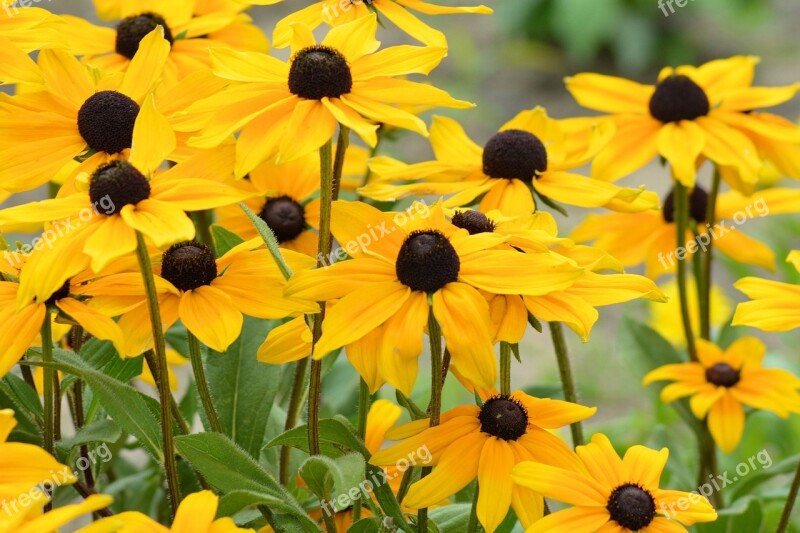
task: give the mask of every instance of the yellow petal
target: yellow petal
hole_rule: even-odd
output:
[[[155,106],[153,94],[149,93],[146,97],[141,107],[134,126],[133,137],[129,161],[145,175],[151,175],[176,148],[176,135],[165,116],[158,111]]]
[[[214,287],[205,285],[193,290],[183,293],[180,300],[179,311],[180,318],[189,330],[202,342],[210,348],[219,352],[225,351],[238,337],[241,331],[243,320],[242,313],[235,308],[227,294]]]

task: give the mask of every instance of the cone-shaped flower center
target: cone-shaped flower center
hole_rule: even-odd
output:
[[[672,75],[659,82],[649,102],[649,109],[652,116],[659,121],[666,123],[684,120],[692,120],[708,114],[710,110],[710,103],[704,90],[687,76],[681,75]]]
[[[91,203],[96,209],[98,205],[109,208],[103,212],[108,215],[119,212],[126,205],[134,205],[150,197],[151,188],[147,178],[137,169],[127,161],[115,160],[99,167],[90,179],[89,192]]]
[[[127,95],[114,91],[100,91],[89,97],[82,105],[78,113],[78,131],[90,148],[98,152],[105,152],[109,154],[114,154],[132,146],[132,141],[134,125],[140,109],[138,104]]]
[[[163,254],[161,276],[180,290],[185,291],[192,290],[204,285],[209,285],[217,276],[217,267],[214,255],[210,248],[204,244],[194,241],[189,241],[173,245]]]
[[[353,83],[352,75],[346,60],[343,55],[331,47],[317,45],[300,50],[293,58],[290,69],[288,83],[290,92],[302,98],[314,100],[320,100],[325,97],[336,98],[351,91]]]
[[[483,405],[479,414],[479,420],[481,424],[481,431],[505,440],[516,440],[526,433],[528,421],[528,414],[523,405],[508,395],[500,395],[488,399]]]
[[[465,229],[472,235],[489,232],[493,232],[495,228],[495,224],[482,212],[473,210],[468,210],[464,211],[459,211],[454,214],[451,220],[452,224],[460,228]]]
[[[707,210],[708,206],[708,192],[696,185],[690,195],[689,202],[690,204],[689,209],[690,217],[698,223],[702,223],[706,221]],[[674,203],[675,201],[674,196],[675,192],[673,188],[664,201],[662,211],[663,217],[666,222],[671,223],[675,221],[674,212],[675,207]]]
[[[53,305],[59,300],[68,297],[70,292],[70,280],[68,279],[65,283],[48,298],[45,303],[49,305]]]
[[[719,386],[730,388],[737,384],[740,380],[740,372],[727,363],[717,363],[706,370],[706,378],[709,383]]]
[[[525,130],[504,130],[496,134],[486,143],[483,152],[483,173],[493,178],[517,179],[530,183],[536,177],[547,169],[548,159],[546,148],[539,138]]]
[[[298,237],[304,231],[306,222],[305,215],[305,210],[303,206],[288,196],[282,196],[268,199],[259,213],[260,218],[265,221],[275,235],[279,243],[291,241]]]
[[[137,15],[126,17],[117,25],[116,48],[116,52],[132,60],[138,50],[140,41],[147,35],[160,25],[164,28],[164,37],[171,45],[175,42],[171,31],[164,18],[154,13],[148,12]]]
[[[413,290],[431,293],[439,290],[449,283],[457,280],[460,267],[460,262],[457,252],[447,238],[440,232],[436,230],[422,230],[413,232],[407,237],[398,253],[396,264],[396,275],[401,282]]]
[[[607,506],[611,519],[615,521],[622,527],[632,531],[638,531],[648,526],[655,517],[656,507],[655,501],[650,492],[635,484],[624,484],[613,490],[609,498]]]

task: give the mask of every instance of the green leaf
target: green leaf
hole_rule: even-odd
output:
[[[319,429],[321,453],[334,458],[341,456],[350,451],[356,451],[366,458],[371,456],[364,445],[354,433],[350,423],[337,417],[337,418],[320,420]],[[306,425],[300,425],[280,435],[269,442],[267,447],[281,446],[285,445],[299,449],[308,453],[308,431]]]
[[[43,421],[42,404],[37,392],[31,387],[20,377],[14,374],[9,373],[0,380],[0,389],[14,404],[17,418],[22,415],[32,422]]]
[[[380,531],[381,523],[380,519],[373,517],[362,519],[354,523],[348,528],[347,533],[377,533]]]
[[[244,241],[240,236],[232,232],[221,226],[215,225],[211,225],[211,231],[218,257],[220,257]]]
[[[337,463],[333,459],[320,455],[307,458],[300,467],[299,472],[301,476],[308,486],[310,490],[322,500],[328,500],[335,499],[334,491],[336,486],[342,486],[344,483],[344,476]]]
[[[440,533],[460,533],[467,530],[471,508],[471,504],[463,503],[459,504],[448,505],[429,511],[429,518],[437,525]]]
[[[74,448],[81,445],[100,442],[111,443],[115,442],[120,439],[122,432],[120,427],[111,419],[102,419],[91,423],[83,427],[72,437],[62,439],[55,444],[60,453],[66,455]]]
[[[291,270],[284,260],[281,254],[276,236],[269,226],[244,203],[240,201],[239,206],[246,214],[266,245],[271,254],[276,261],[278,267],[286,279],[290,278],[292,274]]]
[[[188,460],[197,471],[206,479],[208,483],[221,492],[228,493],[240,491],[248,491],[263,495],[265,498],[282,500],[286,506],[287,511],[308,527],[308,531],[320,531],[319,527],[310,519],[301,506],[276,480],[273,476],[227,436],[216,433],[203,433],[176,437],[176,447],[181,456]]]
[[[788,474],[792,473],[797,467],[800,460],[800,454],[796,454],[770,466],[766,466],[768,455],[762,460],[761,452],[755,456],[759,459],[760,470],[756,470],[749,473],[746,477],[742,477],[731,489],[731,497],[732,501],[742,498],[754,493],[758,487],[776,476]]]
[[[248,490],[239,490],[224,494],[220,499],[218,511],[218,516],[232,516],[243,509],[257,505],[265,504],[273,511],[289,513],[294,513],[296,510],[282,499],[265,493]]]
[[[245,317],[241,335],[223,354],[211,351],[204,357],[206,376],[224,432],[253,457],[258,457],[264,443],[267,425],[276,394],[281,384],[282,366],[258,363],[257,352],[274,322]]]
[[[142,374],[143,357],[129,358],[124,359],[119,356],[111,342],[92,338],[84,344],[80,351],[81,358],[88,366],[101,372],[121,382],[127,382],[137,377]]]
[[[40,362],[31,363],[40,366],[49,366],[66,373],[72,374],[84,380],[92,390],[107,412],[121,428],[137,438],[145,449],[160,463],[163,459],[160,424],[148,405],[148,400],[155,401],[140,392],[96,370],[87,367],[85,363],[73,353],[65,350],[54,349],[54,362],[47,364]]]

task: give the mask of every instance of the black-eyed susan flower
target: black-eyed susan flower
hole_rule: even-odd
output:
[[[615,77],[591,73],[580,74],[566,79],[567,88],[579,104],[591,109],[607,113],[617,126],[614,138],[594,160],[592,174],[597,179],[611,181],[621,178],[640,168],[659,155],[670,163],[674,177],[689,188],[694,186],[697,166],[701,155],[717,165],[736,168],[736,180],[729,185],[747,194],[753,191],[762,162],[756,148],[744,132],[751,131],[792,142],[800,142],[800,129],[770,126],[746,114],[751,110],[774,106],[791,99],[800,88],[800,84],[777,88],[751,87],[758,58],[750,56],[736,56],[728,59],[711,61],[699,67],[685,66],[662,69],[656,85],[645,85]]]
[[[605,435],[595,434],[590,444],[576,447],[580,468],[572,471],[540,462],[524,462],[515,467],[511,474],[515,483],[539,493],[548,498],[569,504],[574,507],[545,516],[526,531],[530,533],[560,532],[581,533],[625,533],[637,531],[641,533],[687,533],[685,527],[700,522],[711,522],[717,519],[716,511],[704,497],[697,494],[659,488],[659,482],[670,451],[665,448],[657,451],[638,445],[628,449],[621,459]]]
[[[570,172],[591,160],[611,138],[614,128],[610,122],[594,122],[586,120],[559,121],[549,118],[543,108],[538,107],[520,113],[500,128],[499,132],[490,138],[482,148],[472,141],[455,120],[443,117],[434,117],[430,140],[437,160],[408,165],[388,157],[375,157],[369,164],[376,177],[360,191],[364,196],[379,200],[393,200],[412,194],[456,194],[448,201],[449,205],[467,205],[480,196],[480,209],[485,212],[496,209],[506,215],[531,214],[536,208],[534,192],[556,201],[583,207],[602,207],[633,212],[658,208],[658,199],[655,194],[641,189],[622,188],[606,182],[590,179]]]
[[[0,516],[0,533],[39,533],[43,531],[55,531],[81,517],[108,507],[114,501],[111,496],[95,494],[89,496],[79,503],[62,506],[54,510],[43,512],[43,506],[51,500],[40,490],[34,489],[29,493],[23,493],[30,496],[22,504],[18,504],[16,512],[3,512]],[[87,526],[76,531],[89,533],[97,530]],[[20,496],[19,492],[13,496]]]
[[[0,531],[4,524],[3,520],[10,516],[9,499],[14,499],[43,482],[52,479],[55,472],[59,473],[58,481],[62,484],[71,484],[77,480],[70,468],[61,464],[52,456],[39,447],[31,444],[16,442],[8,442],[9,436],[17,423],[12,410],[3,408],[0,412],[0,502],[3,506],[3,511],[0,515]]]
[[[190,332],[211,349],[222,352],[240,336],[244,314],[262,319],[274,319],[319,311],[318,304],[307,300],[281,296],[285,281],[270,253],[263,246],[263,241],[259,239],[244,242],[216,260],[210,247],[193,240],[173,245],[162,254],[155,267],[157,285],[162,322],[166,329],[180,319]],[[97,283],[89,295],[102,294],[106,288],[119,285],[139,294],[138,302],[127,306],[118,323],[126,337],[121,356],[137,356],[152,346],[152,334],[144,291],[135,281],[136,272],[107,276]],[[286,249],[283,256],[294,272],[310,268],[315,265],[315,259]],[[114,307],[115,302],[105,297],[97,305]]]
[[[751,301],[741,303],[737,306],[733,320],[733,325],[745,325],[755,327],[767,331],[786,331],[800,327],[800,286],[787,283],[750,277],[746,277],[736,282],[734,286],[751,298]],[[800,272],[800,249],[791,252],[787,258],[787,262],[791,263],[798,272]]]
[[[67,15],[63,16],[67,24],[63,34],[66,45],[71,52],[84,58],[90,64],[109,71],[116,71],[128,68],[144,37],[158,26],[163,28],[165,38],[169,44],[169,51],[164,70],[164,82],[167,87],[171,87],[191,74],[210,67],[209,48],[226,47],[259,52],[268,52],[269,46],[266,37],[244,12],[247,6],[234,0],[188,0],[177,2],[167,2],[160,0],[127,1],[109,0],[95,0],[95,6],[100,17],[117,22],[114,28],[95,25],[81,18]]]
[[[607,251],[626,267],[633,267],[644,263],[647,276],[653,279],[675,271],[679,255],[689,258],[713,241],[714,248],[735,261],[774,271],[774,254],[768,245],[748,236],[743,229],[747,221],[769,215],[796,213],[800,210],[800,190],[787,188],[777,188],[760,191],[750,196],[745,196],[735,191],[720,194],[717,201],[716,217],[713,227],[707,223],[708,193],[698,184],[689,195],[689,214],[695,225],[695,232],[687,230],[684,247],[677,249],[677,225],[674,218],[674,190],[667,195],[661,211],[626,214],[619,213],[595,215],[589,215],[569,236],[577,242],[593,241],[593,245]]]
[[[557,237],[557,229],[551,215],[539,212],[527,216],[505,217],[497,210],[485,214],[478,211],[457,209],[452,214],[451,223],[457,227],[465,229],[471,234],[496,233],[507,237],[508,241],[501,244],[497,248],[533,253],[547,251],[572,262],[585,272],[570,287],[541,295],[484,294],[489,304],[496,341],[518,343],[526,330],[529,312],[539,319],[551,322],[563,322],[580,336],[584,342],[588,341],[592,327],[599,317],[596,307],[625,302],[639,297],[659,302],[667,301],[652,281],[642,276],[625,274],[619,262],[603,251],[585,246],[575,246],[570,240]],[[602,275],[603,271],[617,271]]]
[[[180,504],[170,527],[166,527],[141,512],[135,511],[127,511],[95,522],[91,531],[115,531],[119,533],[140,533],[144,531],[148,531],[163,533],[169,532],[178,533],[214,533],[255,532],[250,528],[239,528],[230,517],[216,519],[219,502],[219,497],[209,490],[191,493],[183,499]]]
[[[141,49],[124,75],[98,75],[79,62],[74,56],[63,50],[41,50],[37,64],[31,63],[30,75],[37,81],[38,90],[24,92],[0,102],[0,186],[5,191],[16,192],[34,189],[57,175],[78,156],[84,160],[74,172],[91,172],[100,165],[117,158],[129,157],[137,125],[143,134],[158,135],[154,141],[175,149],[174,133],[148,96],[159,79],[169,50],[169,44],[163,37],[160,30],[153,30],[142,42]],[[153,146],[149,145],[140,147],[140,153]],[[156,153],[165,153],[163,145]]]
[[[458,492],[477,477],[480,492],[477,504],[477,517],[487,532],[493,532],[503,520],[512,506],[524,528],[535,522],[543,515],[543,501],[540,494],[513,483],[511,479],[512,468],[524,461],[535,461],[571,471],[581,468],[579,460],[565,443],[549,431],[592,417],[596,409],[557,400],[537,398],[518,391],[508,395],[494,394],[484,399],[482,406],[464,405],[442,413],[440,425],[430,428],[428,419],[419,420],[390,430],[386,437],[393,439],[404,438],[402,442],[373,454],[369,462],[376,465],[394,465],[400,459],[425,446],[431,456],[432,473],[411,486],[403,502],[410,509],[426,508]]]
[[[428,73],[441,61],[447,49],[434,47],[397,46],[378,51],[380,44],[375,38],[378,22],[373,14],[333,28],[319,45],[307,25],[293,25],[292,56],[288,64],[267,55],[214,48],[211,53],[215,75],[233,82],[229,88],[189,108],[188,113],[212,114],[211,120],[198,136],[190,140],[190,145],[201,148],[216,147],[238,130],[236,175],[241,178],[260,164],[277,156],[282,163],[315,151],[333,137],[338,123],[350,128],[372,147],[377,143],[377,122],[428,134],[422,119],[391,104],[426,104],[460,108],[473,107],[469,103],[453,99],[445,92],[432,86],[396,78],[411,73]]]
[[[93,307],[89,306],[83,291],[91,285],[96,275],[87,269],[61,283],[61,287],[41,299],[37,297],[26,299],[21,297],[21,285],[15,281],[0,281],[0,346],[0,377],[9,372],[30,346],[34,344],[46,317],[48,305],[65,318],[82,326],[87,332],[100,339],[112,341],[117,350],[123,348],[123,334],[115,321]],[[25,274],[30,264],[22,266],[21,273]]]
[[[645,376],[643,384],[666,380],[674,382],[662,389],[661,398],[666,403],[690,395],[690,406],[695,416],[701,419],[707,418],[708,426],[712,436],[723,452],[732,453],[741,439],[745,423],[744,406],[770,411],[785,419],[792,413],[800,413],[800,379],[786,370],[761,368],[766,351],[764,344],[755,337],[745,337],[734,342],[724,351],[711,342],[700,339],[696,339],[698,362],[665,365],[652,371]]]
[[[422,0],[361,0],[346,2],[339,0],[324,0],[313,4],[287,16],[277,24],[273,36],[273,44],[277,47],[289,46],[293,24],[303,23],[313,30],[323,23],[334,26],[352,21],[375,12],[389,20],[406,33],[425,45],[447,47],[446,36],[441,32],[430,27],[415,16],[412,10],[427,15],[460,14],[472,13],[479,14],[492,14],[492,10],[486,6],[464,7],[441,6]],[[250,4],[263,5],[265,0],[244,0]],[[274,0],[266,0],[267,4],[274,3]]]
[[[361,202],[336,201],[333,206],[332,233],[352,259],[316,269],[295,273],[286,286],[286,295],[322,301],[340,300],[327,310],[321,336],[312,355],[318,359],[341,347],[366,338],[380,328],[376,350],[364,362],[368,367],[355,367],[375,388],[383,379],[409,395],[416,379],[424,332],[431,312],[440,325],[449,350],[464,375],[485,387],[494,386],[497,371],[488,306],[479,289],[494,294],[545,294],[570,287],[584,272],[567,260],[548,253],[522,254],[515,251],[490,249],[506,239],[500,234],[471,235],[447,222],[440,203],[432,207],[417,202],[408,212],[385,213]],[[285,362],[284,355],[262,353],[259,358],[268,362]],[[281,330],[295,338],[303,329],[295,323],[296,330]]]
[[[165,147],[158,129],[138,130],[134,136],[143,150],[133,154],[131,161],[114,160],[97,168],[88,180],[88,188],[63,197],[25,204],[0,211],[0,226],[55,220],[71,222],[71,230],[59,235],[50,246],[32,254],[20,279],[20,300],[46,299],[68,279],[87,267],[98,273],[114,260],[132,253],[137,247],[136,232],[140,232],[156,246],[162,248],[178,242],[193,239],[196,227],[185,211],[209,209],[245,199],[248,195],[240,190],[212,180],[185,176],[181,165],[153,175],[150,180],[146,176],[161,164]]]

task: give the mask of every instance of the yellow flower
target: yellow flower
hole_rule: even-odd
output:
[[[0,226],[54,220],[60,221],[72,228],[51,245],[33,253],[20,277],[20,301],[28,301],[34,298],[46,299],[69,278],[89,266],[98,273],[115,259],[131,255],[137,246],[136,232],[140,232],[157,246],[162,248],[174,243],[192,239],[195,234],[195,225],[185,212],[212,208],[246,199],[248,193],[209,179],[197,179],[196,166],[191,166],[192,174],[182,164],[156,174],[149,180],[146,176],[161,164],[164,148],[158,129],[134,131],[134,140],[142,147],[141,156],[133,155],[131,161],[114,160],[99,167],[89,179],[88,189],[57,198],[13,207],[0,212]]]
[[[244,314],[265,319],[273,319],[318,312],[318,303],[302,299],[281,296],[285,281],[274,260],[260,238],[242,243],[217,260],[206,245],[192,241],[175,244],[164,253],[155,269],[160,311],[165,330],[179,319],[199,340],[215,351],[222,352],[240,336]],[[102,293],[109,287],[119,287],[118,292],[129,290],[128,295],[138,295],[138,300],[131,305],[129,301],[110,298],[101,301],[106,313],[124,311],[118,323],[126,338],[120,354],[126,357],[135,357],[152,346],[152,335],[147,304],[139,272],[129,272],[103,277],[88,294]],[[288,250],[283,252],[284,258],[293,271],[311,268],[315,263],[312,258]]]
[[[128,68],[145,35],[160,25],[164,29],[164,35],[169,44],[164,73],[164,83],[168,89],[195,72],[210,68],[209,48],[227,47],[258,52],[268,52],[269,44],[263,33],[243,11],[248,7],[244,4],[233,0],[186,0],[166,2],[162,0],[94,0],[100,17],[117,21],[116,28],[95,25],[81,18],[67,15],[62,18],[67,22],[62,32],[63,39],[71,52],[84,58],[91,65],[110,71],[117,71]]]
[[[549,118],[542,107],[520,113],[504,125],[482,148],[473,142],[456,121],[443,117],[434,117],[430,140],[437,160],[408,165],[388,157],[376,157],[369,164],[376,177],[360,191],[365,196],[379,200],[393,200],[413,194],[456,194],[446,204],[452,206],[467,205],[483,194],[479,209],[485,212],[496,209],[507,215],[529,214],[536,209],[534,193],[559,202],[582,207],[602,207],[629,212],[658,208],[658,197],[653,193],[638,189],[622,188],[607,182],[586,178],[569,172],[587,163],[612,138],[614,127],[609,121],[595,123],[590,120],[556,120]],[[411,182],[393,186],[396,181]]]
[[[686,341],[681,314],[678,287],[675,279],[659,286],[668,299],[667,303],[654,303],[649,306],[650,310],[649,325],[673,345],[684,346]],[[710,293],[711,301],[710,308],[711,312],[710,321],[711,327],[722,327],[729,318],[732,310],[731,302],[723,289],[717,285],[713,285]],[[687,298],[693,331],[700,331],[699,312],[699,304],[695,280],[690,276],[687,280]]]
[[[463,13],[492,14],[492,10],[486,6],[468,7],[457,7],[441,6],[422,0],[353,0],[345,3],[340,0],[325,0],[314,3],[286,17],[277,24],[273,37],[274,46],[282,48],[290,44],[293,24],[303,23],[313,30],[323,23],[335,26],[368,16],[374,11],[394,23],[400,29],[424,44],[433,46],[446,47],[448,43],[443,33],[434,29],[427,25],[410,12],[413,10],[427,15],[456,14]],[[265,0],[243,0],[250,4],[264,5]],[[275,0],[266,0],[266,4],[275,3]]]
[[[698,185],[691,192],[689,209],[691,218],[695,221],[698,235],[688,229],[682,250],[677,248],[677,226],[674,220],[674,190],[665,198],[663,210],[631,214],[619,214],[589,215],[569,236],[577,242],[593,241],[593,245],[607,251],[626,267],[632,267],[644,263],[647,276],[653,279],[675,271],[679,252],[689,258],[713,241],[714,248],[735,261],[774,271],[774,254],[768,245],[746,235],[742,228],[750,220],[770,215],[793,213],[800,211],[800,189],[778,188],[760,191],[748,197],[735,191],[719,194],[714,226],[710,227],[707,220],[708,193]]]
[[[56,531],[59,527],[64,526],[79,517],[109,506],[113,500],[111,496],[93,494],[77,504],[65,505],[46,513],[42,513],[42,508],[49,500],[43,492],[36,490],[26,506],[21,506],[20,511],[9,516],[5,512],[0,515],[0,533],[40,533],[44,531]],[[87,526],[76,531],[85,533],[98,532],[92,526]],[[117,531],[114,529],[107,529],[103,531]]]
[[[485,399],[482,406],[464,405],[443,413],[440,425],[429,428],[429,419],[419,420],[391,430],[388,438],[405,438],[402,442],[374,454],[369,461],[376,465],[393,465],[426,447],[434,468],[432,473],[411,486],[403,503],[411,509],[426,508],[459,491],[477,477],[479,490],[477,516],[486,531],[491,533],[500,525],[512,505],[523,527],[527,527],[543,515],[543,503],[541,495],[511,482],[511,470],[522,461],[535,461],[572,470],[580,468],[579,460],[565,443],[548,431],[591,417],[597,409],[556,400],[536,398],[516,390],[511,396],[495,394]]]
[[[699,67],[681,66],[675,69],[667,67],[660,72],[657,85],[644,85],[624,79],[592,73],[579,74],[566,80],[567,87],[579,104],[591,109],[607,113],[617,126],[613,140],[594,160],[592,172],[596,179],[614,181],[642,167],[660,154],[671,164],[674,178],[690,188],[694,187],[697,164],[701,155],[718,165],[735,168],[736,179],[729,183],[734,188],[748,194],[753,192],[762,163],[755,146],[744,132],[754,132],[767,137],[796,143],[800,141],[800,129],[776,124],[771,125],[748,115],[748,111],[777,105],[791,99],[800,88],[800,84],[775,88],[751,87],[757,58],[750,56],[736,56],[732,58],[712,61]]]
[[[409,395],[416,379],[424,332],[431,311],[440,325],[452,357],[463,374],[482,386],[491,387],[495,384],[497,365],[492,343],[489,308],[479,289],[494,294],[546,294],[569,287],[584,272],[567,260],[548,253],[522,254],[513,250],[491,250],[507,238],[492,234],[473,235],[446,222],[440,203],[431,207],[417,202],[407,212],[385,213],[361,202],[336,201],[333,207],[332,232],[353,259],[320,268],[296,273],[287,285],[285,294],[320,301],[340,300],[327,310],[321,336],[313,356],[319,359],[336,349],[360,341],[377,341],[372,350],[360,351],[368,357],[350,357],[351,362],[375,391],[384,380]],[[274,363],[285,362],[285,355],[270,346],[272,338],[260,350],[259,359]],[[296,324],[293,338],[302,337],[302,325]]]
[[[796,285],[751,277],[746,277],[733,284],[737,289],[745,293],[752,301],[741,303],[737,306],[732,324],[752,326],[767,331],[786,331],[800,327],[800,285]],[[787,259],[800,273],[800,250],[795,250],[790,253]]]
[[[377,143],[377,122],[412,130],[427,136],[427,128],[420,118],[389,104],[429,104],[468,109],[474,105],[451,98],[446,92],[431,86],[395,78],[410,73],[429,73],[446,54],[446,48],[398,46],[377,51],[381,43],[375,39],[378,20],[372,15],[332,28],[319,46],[309,28],[301,24],[293,25],[292,58],[286,63],[267,55],[220,48],[211,50],[214,72],[220,77],[234,82],[229,88],[188,108],[188,114],[212,115],[211,119],[199,136],[190,140],[190,145],[200,148],[214,147],[227,140],[238,130],[236,175],[241,178],[261,163],[278,155],[280,162],[291,161],[316,150],[332,138],[338,123],[350,128],[372,147]]]
[[[14,0],[0,0],[0,57],[0,82],[7,83],[16,81],[9,80],[5,73],[10,70],[16,61],[25,61],[20,51],[26,54],[52,44],[63,44],[58,31],[64,27],[63,21],[45,9],[30,6],[24,7]],[[15,47],[11,51],[8,47]]]
[[[800,379],[785,370],[761,368],[767,348],[756,337],[746,337],[733,342],[724,352],[711,342],[700,339],[696,339],[698,362],[665,365],[648,373],[643,380],[644,385],[657,381],[667,380],[676,382],[665,387],[661,394],[662,401],[669,402],[691,395],[690,406],[697,419],[706,419],[712,436],[723,452],[732,453],[740,441],[744,428],[745,420],[744,405],[757,409],[768,410],[786,419],[790,413],[800,413]]]
[[[209,490],[205,490],[187,495],[180,504],[173,521],[171,527],[165,527],[144,514],[139,512],[128,511],[97,521],[93,526],[89,526],[86,533],[106,531],[114,531],[120,533],[140,533],[144,531],[156,533],[206,533],[255,532],[249,528],[239,528],[230,517],[215,519],[218,507],[219,497]]]
[[[717,513],[705,498],[697,494],[659,488],[659,481],[669,454],[668,448],[657,451],[641,446],[632,446],[621,459],[605,435],[595,434],[590,444],[576,447],[581,469],[574,471],[535,462],[524,462],[514,469],[511,476],[516,483],[540,493],[545,497],[570,504],[574,507],[548,515],[527,529],[526,533],[564,532],[577,533],[624,533],[636,531],[643,533],[686,533],[685,525],[716,520]]]
[[[155,127],[166,130],[159,139],[171,144],[169,152],[175,147],[174,133],[148,96],[159,79],[169,50],[169,43],[162,37],[161,30],[155,29],[143,40],[141,47],[124,76],[104,75],[89,69],[66,51],[47,49],[38,54],[38,64],[29,63],[26,73],[37,86],[36,91],[22,93],[4,100],[0,109],[0,181],[3,191],[18,192],[34,189],[57,175],[79,155],[86,159],[75,170],[90,173],[100,165],[120,157],[146,157],[146,146],[130,151],[137,128],[150,135]]]

